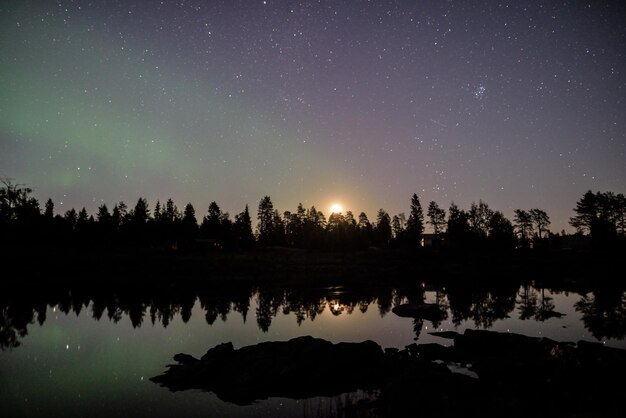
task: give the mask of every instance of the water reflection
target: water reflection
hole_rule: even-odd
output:
[[[612,339],[624,339],[626,336],[626,292],[612,292],[605,289],[584,295],[575,305],[576,310],[582,313],[582,318],[584,325],[592,334],[597,339],[607,338]]]
[[[4,292],[0,298],[0,346],[3,350],[18,347],[22,338],[27,337],[29,325],[36,323],[45,324],[48,306],[67,314],[73,312],[77,315],[89,315],[97,321],[105,317],[116,324],[126,315],[136,329],[147,321],[167,327],[178,314],[185,324],[190,320],[195,303],[200,303],[207,324],[212,325],[218,320],[225,321],[235,313],[247,321],[250,309],[254,309],[254,319],[259,329],[267,333],[278,314],[294,314],[298,326],[307,320],[314,321],[327,307],[334,316],[351,315],[355,310],[364,314],[373,304],[382,318],[395,307],[405,304],[436,304],[440,315],[413,318],[413,329],[416,340],[421,336],[425,319],[436,329],[447,319],[456,327],[465,322],[473,322],[476,327],[490,329],[497,321],[516,316],[521,320],[542,321],[564,314],[555,310],[553,295],[559,293],[526,285],[503,286],[493,289],[476,289],[464,287],[431,287],[423,283],[396,287],[380,287],[363,289],[294,287],[286,289],[271,287],[242,286],[166,289],[132,289],[113,291],[109,289],[71,289],[37,292],[27,295]],[[626,335],[626,293],[620,290],[603,289],[575,296],[574,309],[581,314],[583,325],[597,339],[624,339]]]
[[[536,290],[529,285],[525,285],[520,289],[518,304],[519,318],[523,320],[534,319],[538,321],[544,321],[553,317],[560,317],[565,315],[556,311],[552,296],[547,296],[544,289]]]

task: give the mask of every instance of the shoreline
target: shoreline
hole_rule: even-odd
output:
[[[149,285],[158,286],[179,286],[227,283],[258,284],[284,286],[317,284],[363,286],[392,285],[425,282],[436,285],[481,286],[495,286],[513,283],[534,283],[541,287],[552,287],[563,290],[582,291],[599,287],[626,288],[621,265],[621,252],[515,251],[495,253],[451,252],[432,250],[409,251],[372,249],[363,251],[330,252],[281,248],[269,248],[243,252],[215,251],[178,251],[138,248],[56,248],[12,248],[3,252],[6,262],[20,268],[11,268],[0,282],[1,287],[17,287],[34,285],[95,285],[106,284],[120,286]]]

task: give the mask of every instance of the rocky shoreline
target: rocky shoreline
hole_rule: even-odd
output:
[[[307,398],[319,396],[332,396],[357,390],[372,391],[372,401],[353,406],[362,416],[392,416],[448,416],[478,413],[484,416],[603,416],[621,410],[621,398],[625,392],[626,351],[583,341],[576,343],[561,342],[517,334],[467,329],[463,334],[449,332],[432,334],[454,341],[454,345],[448,347],[438,344],[412,344],[401,350],[392,348],[384,350],[375,342],[347,343],[334,343],[308,336],[281,342],[266,342],[237,349],[230,343],[221,344],[209,350],[200,360],[186,354],[174,355],[177,364],[169,365],[165,373],[150,380],[172,390],[199,389],[213,392],[222,400],[242,405],[271,397]],[[466,374],[454,373],[450,370],[467,370]]]

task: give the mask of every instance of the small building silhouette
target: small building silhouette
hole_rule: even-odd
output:
[[[441,234],[421,234],[420,242],[419,243],[420,247],[426,248],[435,247],[437,246],[444,240]]]

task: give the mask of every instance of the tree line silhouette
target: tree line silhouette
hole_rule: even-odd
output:
[[[558,235],[549,231],[550,219],[545,210],[534,208],[529,210],[515,209],[513,221],[506,218],[502,212],[492,209],[482,200],[471,204],[469,210],[461,209],[453,201],[447,211],[433,201],[429,203],[425,214],[417,194],[411,196],[408,217],[403,213],[392,216],[382,208],[378,210],[375,220],[371,221],[365,213],[332,213],[327,217],[313,206],[305,208],[300,203],[294,212],[288,211],[281,213],[275,208],[269,196],[262,197],[257,210],[257,226],[253,229],[252,219],[248,205],[232,219],[216,202],[211,202],[205,215],[199,221],[192,203],[187,203],[181,211],[170,198],[164,203],[157,201],[152,211],[145,198],[140,198],[131,209],[123,202],[116,203],[111,209],[105,204],[99,206],[95,215],[89,214],[84,207],[80,210],[70,209],[63,214],[54,214],[54,202],[48,198],[42,211],[30,188],[2,179],[0,189],[0,231],[7,241],[20,244],[115,245],[132,245],[171,248],[191,248],[198,245],[228,249],[249,249],[254,247],[283,246],[298,248],[340,250],[364,249],[369,247],[414,248],[424,245],[451,248],[487,248],[496,250],[545,246],[548,240]],[[626,227],[626,199],[623,194],[587,191],[576,204],[570,223],[577,231],[579,237],[586,236],[599,246],[625,239]],[[426,225],[432,229],[432,234],[424,234]]]

